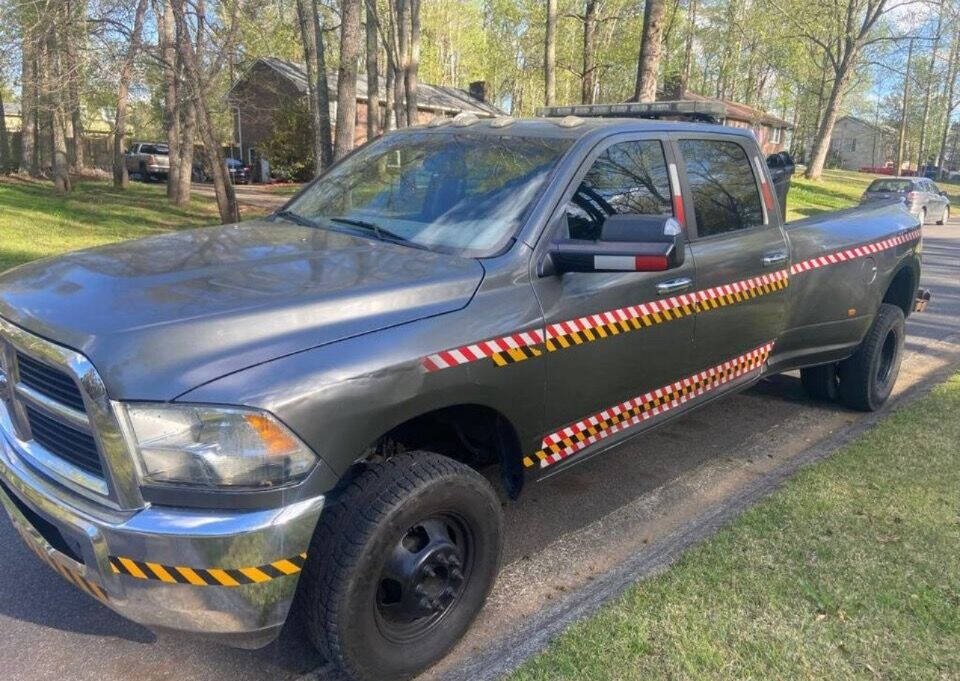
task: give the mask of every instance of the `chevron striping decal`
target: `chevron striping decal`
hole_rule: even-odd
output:
[[[792,265],[787,269],[690,293],[652,301],[547,325],[544,329],[530,329],[510,335],[436,353],[423,358],[420,362],[426,371],[431,372],[488,358],[497,366],[502,367],[553,352],[618,335],[729,305],[734,305],[788,288],[790,278],[811,270],[874,254],[919,239],[922,230],[915,229],[899,235],[873,243],[809,259]]]
[[[277,578],[298,573],[302,570],[307,554],[303,552],[295,556],[254,567],[228,568],[195,568],[167,565],[116,556],[108,556],[114,573],[128,576],[132,578],[198,586],[223,586],[232,587],[266,582]]]
[[[761,371],[773,347],[771,342],[721,364],[608,408],[547,435],[542,440],[541,449],[534,454],[523,458],[525,467],[531,468],[537,465],[541,468],[546,468],[617,432],[634,426],[677,407],[739,377]]]

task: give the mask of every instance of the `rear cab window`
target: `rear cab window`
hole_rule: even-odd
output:
[[[753,167],[743,147],[736,141],[713,139],[680,139],[677,143],[685,169],[689,190],[694,207],[698,237],[702,238],[759,227],[765,225],[765,216],[761,197]]]
[[[595,160],[564,209],[565,219],[569,237],[574,239],[599,240],[603,223],[608,216],[624,214],[673,216],[669,177],[663,146],[659,140],[637,140],[614,143]]]
[[[912,184],[911,180],[895,179],[878,179],[873,181],[866,191],[871,192],[903,192],[910,191]]]

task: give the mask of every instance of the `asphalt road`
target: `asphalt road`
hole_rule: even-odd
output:
[[[856,424],[862,415],[832,406],[812,403],[804,397],[796,376],[773,376],[747,392],[714,404],[526,490],[519,503],[505,505],[507,534],[504,567],[491,599],[466,641],[428,676],[439,678],[466,656],[472,656],[554,600],[588,582],[675,529],[713,502],[735,493],[753,480],[799,455],[807,448]],[[173,635],[157,635],[123,619],[68,584],[28,551],[4,516],[0,526],[0,678],[60,681],[131,677],[139,681],[221,679],[328,679],[323,662],[299,634],[297,623],[291,622],[279,640],[261,651],[241,651]],[[934,290],[934,301],[925,313],[912,317],[908,325],[908,352],[897,388],[898,392],[933,372],[960,363],[960,219],[948,226],[925,228],[924,285]]]

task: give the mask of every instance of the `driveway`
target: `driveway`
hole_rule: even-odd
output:
[[[525,490],[520,502],[505,505],[507,534],[503,570],[488,605],[461,646],[426,677],[443,678],[465,660],[492,648],[536,613],[601,576],[684,525],[717,502],[738,495],[754,481],[799,459],[807,449],[863,422],[865,415],[807,400],[795,375],[772,376],[748,391],[709,406]],[[258,652],[234,650],[173,635],[157,635],[124,620],[63,581],[28,551],[5,519],[0,521],[0,664],[4,678],[60,681],[67,679],[135,678],[139,681],[221,679],[330,679],[325,667],[291,622],[279,641]],[[934,290],[934,301],[925,313],[913,316],[908,324],[907,354],[897,388],[898,394],[935,373],[960,364],[960,219],[950,225],[926,227],[924,285]]]
[[[289,200],[293,194],[289,190],[300,185],[235,185],[234,187],[241,210],[246,206],[272,211],[277,209]],[[191,188],[193,192],[199,195],[215,199],[214,186],[210,184],[193,183]]]

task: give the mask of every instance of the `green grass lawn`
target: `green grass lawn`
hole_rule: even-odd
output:
[[[793,176],[787,199],[787,220],[795,220],[830,211],[843,209],[857,205],[862,194],[872,180],[883,176],[843,170],[825,170],[820,180],[813,181],[804,179],[801,167]],[[960,185],[947,183],[937,183],[950,197],[952,205],[960,205]]]
[[[30,260],[71,250],[168,231],[219,223],[219,218],[214,199],[195,196],[188,207],[181,209],[173,207],[166,199],[164,185],[131,182],[129,190],[115,190],[109,181],[77,181],[73,193],[63,198],[54,197],[50,182],[26,180],[14,177],[0,179],[0,271]],[[258,211],[244,207],[244,217],[251,217]]]
[[[810,467],[701,546],[690,551],[665,573],[639,584],[593,618],[572,627],[546,650],[510,677],[510,681],[664,679],[960,679],[960,418],[960,378],[959,374],[924,399],[892,415],[833,458]]]

